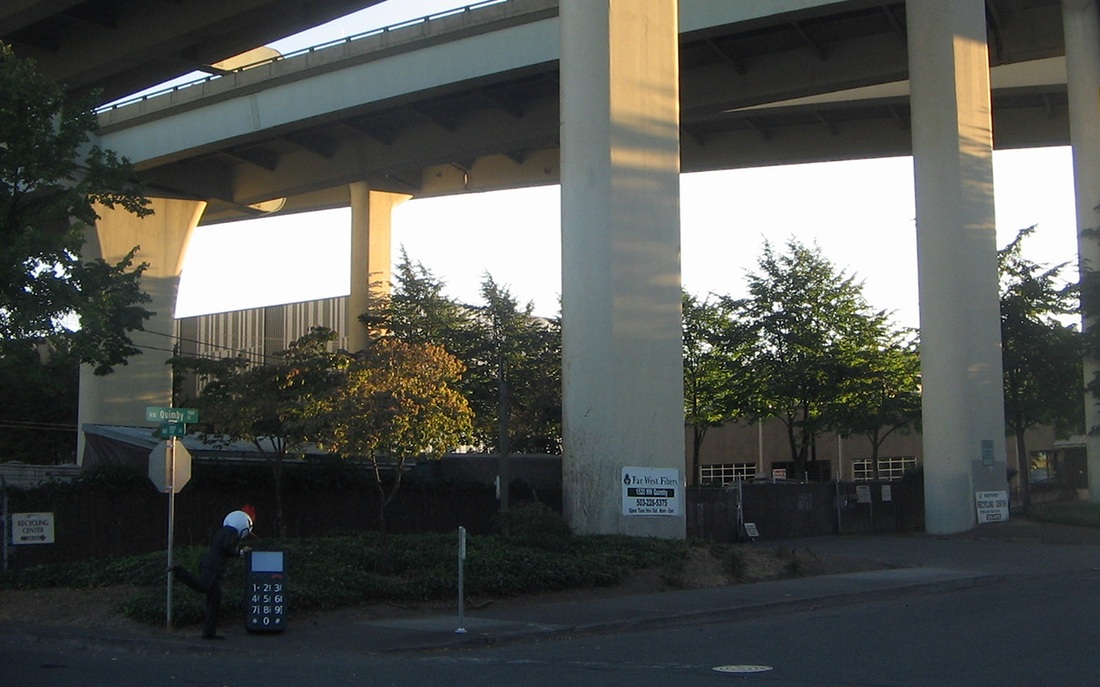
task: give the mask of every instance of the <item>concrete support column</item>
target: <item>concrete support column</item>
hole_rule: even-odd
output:
[[[1100,238],[1094,233],[1100,226],[1100,136],[1100,15],[1095,0],[1062,0],[1066,56],[1070,130],[1074,173],[1080,274],[1100,270]],[[1090,502],[1100,503],[1100,436],[1090,434],[1090,430],[1100,427],[1100,410],[1095,396],[1087,392],[1084,405]],[[1087,356],[1083,361],[1084,383],[1091,383],[1100,371],[1100,360]],[[1097,325],[1095,317],[1084,320],[1083,327],[1087,330]],[[1100,309],[1100,304],[1086,301],[1085,307],[1096,313]]]
[[[623,515],[623,467],[675,469],[682,484],[685,478],[682,353],[680,313],[678,18],[677,0],[561,0],[561,92],[564,501],[567,521],[579,533],[620,533],[682,538],[686,532],[682,501],[680,515]]]
[[[368,310],[372,296],[389,294],[391,284],[391,232],[392,210],[411,196],[371,190],[365,182],[357,182],[349,185],[352,215],[351,248],[351,282],[346,314],[347,320],[344,326],[349,350],[358,351],[366,347],[368,340],[368,331],[358,318]]]
[[[140,288],[153,299],[143,307],[156,313],[144,323],[145,331],[131,332],[131,339],[142,351],[107,376],[97,376],[88,364],[81,367],[78,418],[78,428],[88,424],[145,425],[145,406],[171,406],[172,380],[171,369],[165,362],[171,357],[174,342],[174,310],[180,274],[188,241],[206,206],[205,202],[153,198],[152,203],[154,214],[145,218],[139,218],[120,209],[99,208],[100,220],[94,229],[88,229],[84,251],[84,259],[101,258],[110,263],[118,263],[134,246],[139,246],[134,263],[149,263],[142,277]],[[78,429],[78,464],[83,460],[84,437],[82,429]]]
[[[926,529],[931,534],[962,532],[976,525],[975,490],[1007,490],[1001,349],[992,166],[992,128],[984,0],[924,0],[906,4],[909,37],[913,151],[914,155],[921,338]]]

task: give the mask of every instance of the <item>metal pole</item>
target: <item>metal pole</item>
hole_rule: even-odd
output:
[[[843,534],[842,517],[841,490],[841,473],[839,469],[836,473],[835,490],[835,501],[837,525],[837,534]]]
[[[168,460],[166,481],[168,482],[169,499],[167,533],[167,558],[168,570],[174,565],[174,526],[175,492],[174,480],[175,476],[175,436],[168,443],[167,448]],[[170,632],[172,627],[173,575],[168,573],[166,591],[166,630]]]
[[[869,506],[869,516],[870,520],[871,534],[875,534],[874,500],[875,496],[873,488],[870,493]],[[878,486],[877,481],[874,486]]]
[[[741,481],[736,481],[736,496],[737,500],[736,505],[736,515],[737,539],[740,540],[743,534],[747,534],[744,525],[743,500],[743,485]]]
[[[464,527],[460,526],[458,530],[459,547],[458,556],[458,627],[455,633],[460,634],[466,633],[464,626],[464,563],[466,555],[466,532]]]
[[[3,532],[3,543],[2,548],[3,554],[3,570],[6,572],[9,568],[9,541],[10,537],[9,516],[8,494],[6,490],[6,481],[3,476],[0,476],[0,492],[2,492],[2,510]]]

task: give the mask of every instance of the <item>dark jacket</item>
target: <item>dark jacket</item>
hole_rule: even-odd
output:
[[[240,555],[240,533],[232,526],[221,526],[212,535],[209,548],[204,554],[200,563],[200,569],[212,571],[219,580],[223,578],[225,562]]]

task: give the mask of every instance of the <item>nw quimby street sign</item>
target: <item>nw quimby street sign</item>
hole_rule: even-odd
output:
[[[190,408],[151,407],[146,407],[146,421],[153,422],[171,422],[194,423],[198,422],[198,409]]]

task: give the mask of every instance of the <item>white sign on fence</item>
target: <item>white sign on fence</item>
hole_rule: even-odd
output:
[[[683,490],[678,469],[670,468],[624,467],[622,471],[622,514],[629,516],[677,516],[682,514]]]
[[[12,543],[16,545],[37,544],[54,544],[54,513],[12,513]]]
[[[856,485],[857,498],[857,502],[863,504],[868,504],[872,503],[871,487],[868,485]]]

